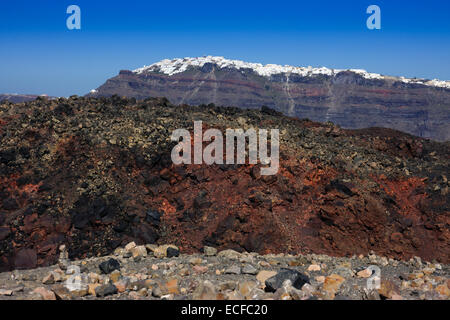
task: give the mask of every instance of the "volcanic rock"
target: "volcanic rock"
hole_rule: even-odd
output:
[[[108,274],[114,271],[115,270],[120,270],[120,264],[116,259],[110,258],[110,259],[101,263],[100,262],[99,268],[104,274]]]
[[[210,281],[206,280],[206,281],[202,282],[195,290],[192,297],[193,300],[216,300],[217,298],[217,294],[216,290],[214,286]]]
[[[39,294],[40,297],[44,300],[56,300],[56,298],[55,294],[51,291],[46,289],[47,288],[41,287],[39,287],[34,290],[35,293]]]
[[[242,273],[244,274],[248,274],[255,275],[259,272],[258,271],[253,265],[249,264],[245,264],[242,269]]]
[[[35,268],[37,264],[37,258],[36,251],[32,249],[22,249],[16,255],[14,264],[17,269],[28,269]]]
[[[213,256],[217,254],[217,249],[212,247],[207,246],[206,245],[203,249],[204,254],[207,256]]]
[[[109,284],[99,286],[95,288],[95,292],[98,297],[104,297],[110,295],[116,294],[118,291],[116,287],[113,284],[109,283]]]
[[[304,284],[310,282],[309,277],[295,270],[283,268],[276,275],[270,278],[265,281],[266,291],[273,292],[282,287],[285,281],[288,280],[291,282],[293,287],[297,289],[301,289]]]
[[[179,250],[177,248],[169,247],[168,247],[166,251],[167,252],[167,256],[168,258],[175,257],[179,256]]]
[[[11,232],[9,227],[0,227],[0,241],[4,240],[8,237]]]
[[[443,263],[450,262],[449,232],[450,210],[448,192],[449,144],[431,141],[388,129],[374,128],[355,130],[345,130],[331,123],[323,124],[286,117],[274,112],[211,106],[176,106],[161,98],[140,101],[113,96],[109,98],[86,98],[78,97],[34,101],[20,104],[0,103],[0,231],[0,271],[53,265],[58,261],[58,247],[65,243],[68,261],[112,254],[117,248],[133,241],[153,252],[155,257],[167,257],[167,245],[160,249],[149,246],[173,243],[182,254],[199,253],[205,245],[219,250],[216,258],[237,261],[246,255],[241,252],[308,254],[312,253],[336,256],[367,255],[371,250],[378,255],[403,260],[419,255],[423,264],[433,260]],[[267,179],[252,174],[254,165],[248,163],[236,165],[173,165],[170,154],[174,145],[170,138],[174,129],[185,128],[191,132],[194,120],[202,120],[204,128],[233,128],[280,129],[280,167],[278,173]],[[150,209],[159,212],[159,225],[156,214],[146,214]],[[287,264],[302,266],[292,258]],[[117,144],[110,144],[109,139],[115,139]]]

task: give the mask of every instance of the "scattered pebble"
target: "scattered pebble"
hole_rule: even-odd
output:
[[[27,270],[17,270],[12,273],[0,273],[0,299],[38,299],[47,300],[64,299],[126,299],[137,300],[160,299],[166,300],[183,299],[209,300],[214,299],[240,300],[245,299],[255,300],[272,299],[288,300],[333,299],[402,300],[427,299],[450,300],[449,279],[450,266],[434,263],[424,263],[415,258],[405,262],[390,259],[388,265],[383,265],[385,260],[372,253],[372,261],[376,261],[381,271],[381,284],[379,288],[367,289],[367,281],[372,275],[370,258],[361,257],[343,258],[334,258],[323,255],[294,256],[281,254],[263,256],[253,253],[242,253],[232,250],[218,251],[206,246],[201,254],[179,256],[179,249],[172,245],[146,245],[139,246],[132,242],[121,248],[117,248],[114,253],[115,258],[107,257],[90,258],[74,262],[67,261],[69,266],[74,264],[80,267],[80,274],[74,273],[68,269],[67,274],[57,266],[36,269],[31,272]],[[132,257],[139,257],[139,260],[123,258],[128,251]],[[68,279],[76,286],[67,286]]]

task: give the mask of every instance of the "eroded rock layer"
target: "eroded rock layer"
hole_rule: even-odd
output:
[[[315,69],[268,65],[264,66],[229,60],[218,57],[164,60],[151,66],[132,71],[124,70],[87,95],[94,97],[117,95],[143,99],[149,97],[167,97],[171,103],[196,105],[213,103],[217,105],[232,106],[243,108],[258,109],[264,105],[288,115],[323,122],[331,121],[345,128],[385,127],[438,141],[450,141],[450,82],[400,78],[371,74],[361,70],[335,70],[324,68]]]

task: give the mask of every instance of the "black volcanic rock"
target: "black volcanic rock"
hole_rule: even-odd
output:
[[[97,297],[104,297],[110,295],[116,294],[118,291],[117,287],[112,284],[113,283],[107,283],[109,284],[102,285],[96,288],[95,289],[95,293]]]
[[[5,239],[9,236],[10,232],[10,228],[8,227],[0,227],[0,241],[4,240]]]
[[[115,270],[120,270],[120,265],[118,261],[115,259],[111,258],[108,260],[103,262],[99,265],[99,269],[105,274],[108,274]]]
[[[178,257],[179,255],[179,250],[175,248],[169,247],[168,247],[166,251],[166,253],[168,258],[173,257]]]
[[[309,283],[310,280],[309,277],[295,270],[284,268],[282,268],[276,275],[270,278],[265,281],[266,290],[270,292],[274,292],[283,286],[283,284],[286,280],[290,280],[293,287],[297,289],[301,289],[304,284]]]
[[[19,251],[18,250],[15,260],[14,264],[17,269],[28,269],[35,268],[37,265],[37,257],[36,250],[32,249],[23,249]]]

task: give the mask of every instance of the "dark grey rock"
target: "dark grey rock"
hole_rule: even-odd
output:
[[[242,273],[245,274],[249,274],[254,275],[258,273],[258,271],[254,266],[250,264],[246,264],[242,269]]]
[[[283,283],[287,280],[291,281],[293,287],[300,290],[305,283],[310,283],[309,277],[295,270],[285,268],[281,268],[276,275],[270,278],[265,281],[266,291],[273,292],[282,287]]]
[[[100,270],[105,274],[108,274],[115,270],[120,270],[120,266],[119,262],[115,259],[112,258],[104,262],[102,262],[99,266]]]
[[[102,297],[115,294],[119,291],[118,290],[113,284],[110,283],[105,285],[100,286],[95,289],[96,296],[101,297]]]
[[[169,258],[174,257],[178,257],[180,252],[179,251],[179,250],[172,247],[168,247],[166,251],[167,253],[167,257]]]
[[[231,266],[225,270],[225,274],[233,274],[237,275],[241,274],[241,268],[239,266],[235,265]]]
[[[146,221],[150,223],[153,223],[158,225],[160,222],[161,217],[161,213],[160,212],[156,210],[151,209],[146,212]]]

